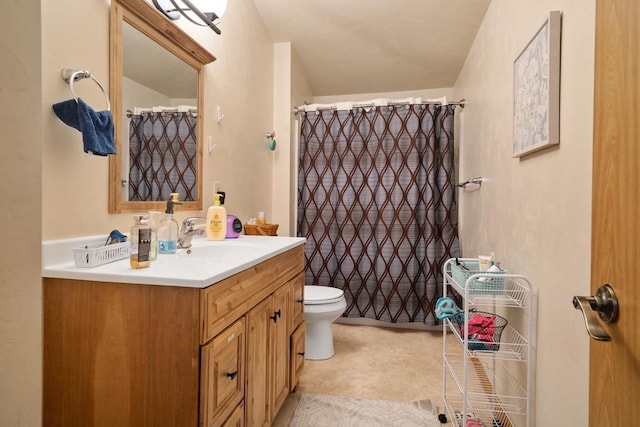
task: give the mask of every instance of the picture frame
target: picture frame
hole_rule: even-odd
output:
[[[560,68],[561,34],[561,11],[551,11],[543,24],[514,61],[514,123],[513,158],[521,157],[537,151],[560,143]]]

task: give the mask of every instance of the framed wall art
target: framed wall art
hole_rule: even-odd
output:
[[[561,11],[551,11],[544,23],[514,61],[514,128],[513,157],[521,157],[549,146],[560,144],[560,70],[561,24]]]

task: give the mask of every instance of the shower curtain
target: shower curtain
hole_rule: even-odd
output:
[[[307,238],[305,249],[305,284],[337,287],[344,290],[347,303],[344,317],[364,317],[396,323],[423,322],[428,325],[436,325],[435,303],[442,293],[442,265],[448,258],[458,256],[457,215],[454,186],[453,143],[453,128],[454,106],[426,105],[417,104],[404,107],[378,106],[367,111],[360,109],[344,111],[327,110],[302,113],[301,126],[298,189],[298,235]]]
[[[180,200],[196,200],[197,196],[196,178],[197,174],[197,119],[189,112],[147,112],[131,117],[129,128],[129,143],[130,159],[129,182],[129,201],[163,201],[170,199],[170,193],[180,193]]]

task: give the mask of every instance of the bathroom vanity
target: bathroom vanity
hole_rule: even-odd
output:
[[[44,315],[44,426],[251,426],[271,424],[289,392],[295,388],[304,364],[303,272],[304,256],[303,247],[304,239],[242,236],[237,242],[207,242],[176,255],[162,256],[147,269],[131,270],[127,259],[91,269],[75,268],[72,263],[47,265],[47,248],[43,249]]]

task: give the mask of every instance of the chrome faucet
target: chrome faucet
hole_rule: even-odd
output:
[[[182,225],[179,232],[178,241],[178,248],[187,248],[191,247],[191,241],[194,236],[204,234],[205,229],[201,228],[197,229],[194,228],[197,223],[206,224],[206,218],[200,217],[189,217],[183,221]]]

